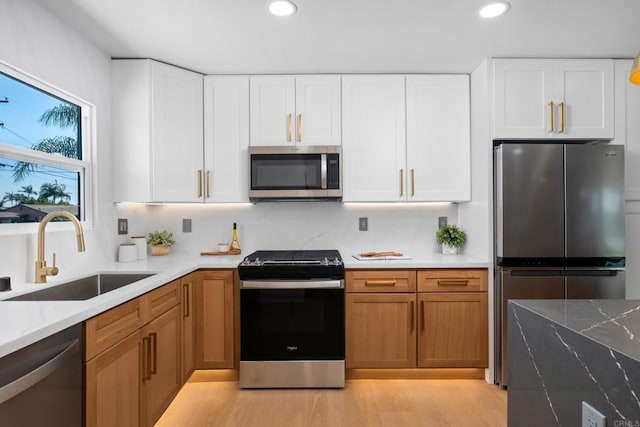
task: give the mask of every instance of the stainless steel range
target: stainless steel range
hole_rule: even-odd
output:
[[[239,383],[241,388],[344,388],[345,362],[344,265],[338,250],[296,250],[291,251],[258,251],[246,257],[239,265],[241,317],[240,336],[241,341]]]

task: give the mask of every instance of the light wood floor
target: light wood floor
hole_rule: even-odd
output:
[[[391,426],[395,427],[414,426],[474,426],[506,426],[507,392],[482,380],[347,380],[346,387],[338,390],[296,389],[240,390],[235,381],[206,382],[193,377],[184,387],[159,421],[155,427],[206,426],[271,426],[286,427]]]

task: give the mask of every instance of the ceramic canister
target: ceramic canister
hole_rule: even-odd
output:
[[[133,262],[137,260],[137,251],[135,243],[124,243],[119,245],[118,260],[120,262]]]
[[[131,239],[134,244],[135,242],[137,253],[137,258],[138,260],[142,260],[147,258],[147,246],[146,237],[144,236],[132,236]]]

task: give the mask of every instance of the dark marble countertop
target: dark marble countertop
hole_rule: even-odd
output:
[[[511,300],[510,302],[552,321],[640,362],[640,300]]]

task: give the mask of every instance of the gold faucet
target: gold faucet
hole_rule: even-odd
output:
[[[68,218],[74,225],[76,229],[77,239],[77,244],[78,252],[85,252],[85,246],[82,226],[76,217],[70,213],[65,211],[55,211],[46,215],[41,221],[38,230],[38,257],[35,266],[35,283],[46,283],[47,279],[47,276],[53,276],[57,275],[59,270],[56,266],[56,256],[53,252],[53,267],[46,267],[46,261],[44,252],[45,242],[45,230],[46,226],[53,218],[60,217]]]

